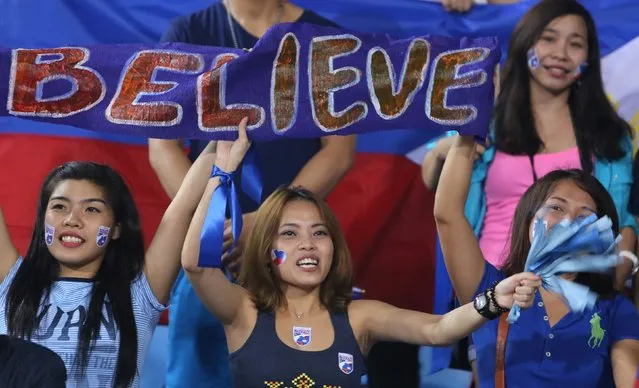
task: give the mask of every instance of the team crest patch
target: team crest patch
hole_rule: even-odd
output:
[[[338,353],[338,365],[341,371],[346,374],[350,374],[353,372],[354,368],[353,355],[346,353]]]
[[[98,247],[103,247],[106,243],[110,232],[110,228],[105,226],[99,226],[96,239],[96,243]]]
[[[298,346],[302,347],[306,346],[311,343],[312,335],[312,328],[308,327],[303,327],[293,326],[293,337],[294,341]]]

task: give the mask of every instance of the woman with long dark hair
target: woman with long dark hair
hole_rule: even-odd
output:
[[[443,345],[467,335],[514,304],[528,307],[540,280],[529,273],[519,273],[486,288],[474,305],[469,303],[443,316],[438,316],[402,309],[374,300],[351,300],[352,282],[352,265],[346,242],[335,216],[326,203],[310,191],[300,188],[283,187],[271,194],[259,208],[243,254],[243,263],[237,284],[231,283],[218,268],[199,267],[202,230],[212,195],[221,182],[216,175],[210,180],[189,228],[182,256],[185,272],[202,302],[224,325],[235,387],[325,386],[359,387],[364,368],[363,358],[377,341],[393,341],[417,344]],[[231,146],[227,143],[218,145],[216,167],[219,173],[233,175],[249,147],[245,119],[240,126],[239,140]]]
[[[623,236],[622,249],[633,251],[637,226],[635,219],[628,211],[629,194],[632,181],[632,128],[616,112],[609,101],[603,87],[598,36],[592,16],[581,4],[573,0],[543,0],[526,13],[512,33],[495,107],[487,149],[479,148],[480,154],[474,167],[466,210],[466,215],[480,241],[480,245],[486,260],[499,268],[504,264],[508,249],[508,239],[515,206],[527,188],[538,179],[554,169],[578,168],[595,176],[611,194],[620,218],[621,232]],[[446,137],[433,144],[433,150],[427,154],[422,167],[423,179],[430,189],[436,188],[443,163],[455,137]],[[618,269],[616,285],[621,286],[632,269],[632,261],[626,260]]]
[[[169,300],[169,295],[180,266],[180,254],[191,217],[203,192],[215,155],[209,152],[202,155],[190,170],[179,192],[165,213],[153,241],[145,255],[139,215],[133,199],[123,179],[111,167],[87,162],[68,162],[52,170],[42,184],[32,238],[25,257],[20,257],[10,239],[0,211],[0,333],[27,339],[50,348],[61,357],[68,369],[68,387],[107,386],[123,387],[138,386],[141,367],[153,332],[161,314]]]
[[[479,386],[502,388],[506,386],[529,387],[562,386],[587,387],[633,387],[639,362],[639,316],[632,303],[623,296],[616,293],[611,274],[567,273],[561,277],[587,286],[600,295],[595,305],[580,312],[570,310],[565,300],[557,293],[540,288],[532,308],[522,313],[516,323],[509,325],[505,314],[474,332],[472,336],[477,352]],[[619,219],[611,195],[597,179],[585,171],[578,169],[553,171],[536,181],[523,195],[517,206],[512,224],[510,246],[503,268],[499,270],[485,260],[474,232],[464,213],[464,206],[470,185],[472,168],[477,152],[473,138],[457,138],[446,160],[436,195],[434,213],[446,265],[459,301],[464,304],[473,299],[487,285],[523,270],[531,246],[533,222],[540,216],[545,221],[547,230],[566,219],[573,220],[594,214],[611,218],[615,234],[619,233]]]

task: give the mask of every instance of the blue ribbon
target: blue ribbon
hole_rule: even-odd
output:
[[[232,245],[228,251],[232,251],[236,246],[241,233],[243,223],[242,213],[237,190],[234,180],[235,173],[228,173],[214,166],[211,177],[219,177],[221,183],[213,192],[201,233],[200,240],[200,250],[198,266],[212,268],[222,268],[223,242],[224,227],[226,216],[226,209],[230,208],[231,227],[234,240]],[[241,188],[248,196],[258,204],[261,202],[262,184],[255,152],[249,149],[240,168],[241,178]]]
[[[593,307],[597,298],[597,294],[593,292],[586,286],[563,279],[559,275],[563,273],[585,272],[590,273],[607,273],[618,264],[618,256],[615,251],[621,236],[615,238],[612,228],[612,222],[609,217],[598,218],[594,215],[573,221],[564,220],[547,232],[546,222],[541,218],[536,219],[533,228],[533,239],[524,270],[535,273],[541,277],[543,287],[562,296],[572,311],[580,312],[587,308]],[[507,321],[512,324],[518,320],[522,309],[515,304],[508,315]]]

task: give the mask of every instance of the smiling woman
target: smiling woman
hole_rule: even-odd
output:
[[[540,280],[529,272],[516,274],[487,289],[473,303],[469,303],[444,316],[438,316],[401,309],[373,300],[352,300],[352,266],[349,251],[335,215],[321,198],[304,188],[282,187],[271,194],[258,210],[243,255],[243,262],[238,284],[231,284],[220,269],[199,267],[200,245],[211,243],[202,237],[202,229],[213,193],[220,183],[219,176],[212,176],[192,220],[183,250],[182,261],[185,272],[203,304],[224,325],[235,387],[279,386],[286,385],[360,387],[360,377],[365,373],[364,358],[377,341],[393,341],[427,345],[445,345],[468,334],[513,306],[529,307]],[[249,147],[245,118],[240,125],[238,140],[231,145],[227,142],[218,143],[215,167],[233,175]]]
[[[185,179],[185,189],[181,189],[165,213],[154,239],[145,255],[138,212],[126,184],[117,172],[107,166],[86,162],[69,162],[54,169],[46,178],[41,189],[31,242],[24,258],[20,257],[8,234],[0,211],[0,333],[33,341],[49,348],[59,355],[68,370],[67,386],[138,386],[141,366],[154,329],[166,305],[180,266],[180,252],[189,225],[188,216],[193,213],[202,194],[214,159],[211,153],[205,152],[194,164]]]
[[[56,257],[60,265],[60,277],[92,278],[101,264],[106,250],[107,239],[116,240],[120,237],[121,226],[115,224],[115,216],[105,197],[104,189],[89,180],[67,180],[58,184],[51,194],[45,215],[45,227],[46,243],[51,254]],[[77,227],[83,224],[83,228]]]

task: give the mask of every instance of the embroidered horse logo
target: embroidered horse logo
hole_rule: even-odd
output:
[[[589,321],[591,325],[591,335],[588,341],[588,345],[593,349],[600,347],[604,337],[606,330],[602,329],[601,324],[601,318],[598,313],[594,313]]]

